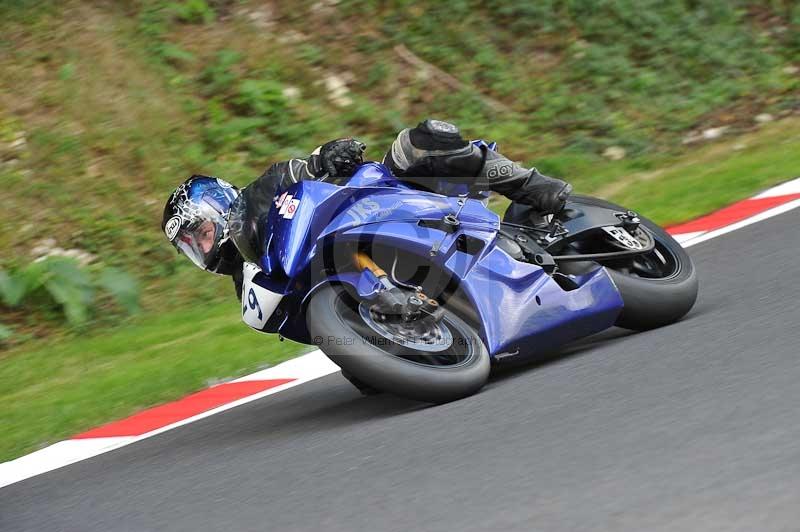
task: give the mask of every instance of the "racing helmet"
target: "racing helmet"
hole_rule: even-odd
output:
[[[218,178],[201,175],[192,175],[173,192],[165,205],[161,227],[167,238],[178,251],[188,257],[195,265],[204,270],[220,274],[231,274],[231,256],[236,256],[236,250],[228,235],[227,221],[232,203],[239,195],[239,190],[228,182]]]

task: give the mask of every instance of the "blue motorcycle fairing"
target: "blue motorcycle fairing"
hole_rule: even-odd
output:
[[[290,219],[280,213],[280,209],[273,207],[268,216],[267,241],[263,247],[268,251],[261,257],[260,266],[267,273],[274,272],[278,265],[287,277],[294,277],[305,268],[318,240],[354,227],[397,221],[415,224],[420,220],[439,220],[447,214],[454,213],[459,209],[458,199],[410,188],[389,174],[378,174],[378,170],[388,173],[388,169],[376,163],[366,163],[345,187],[317,181],[302,181],[291,186],[284,191],[288,197],[299,201],[296,210]],[[467,199],[459,218],[464,225],[474,224],[494,230],[498,227],[499,216],[488,210],[479,200]]]
[[[484,329],[482,336],[492,356],[502,353],[541,353],[572,340],[605,330],[614,324],[623,306],[622,298],[604,267],[600,268],[579,280],[580,287],[567,292],[538,266],[517,261],[498,247],[494,247],[461,278],[460,287],[470,300]]]
[[[576,279],[580,286],[570,291],[564,290],[539,266],[515,260],[495,244],[500,218],[477,200],[466,200],[459,218],[460,224],[455,231],[447,231],[443,226],[420,224],[420,220],[436,222],[459,209],[458,199],[413,189],[394,178],[382,164],[371,163],[363,165],[344,187],[317,181],[302,181],[283,191],[297,201],[297,210],[289,217],[274,206],[269,213],[266,250],[260,265],[286,296],[282,303],[284,319],[278,328],[282,336],[310,344],[303,313],[306,301],[320,285],[330,282],[348,283],[363,297],[372,297],[378,288],[371,273],[344,272],[329,277],[310,270],[314,257],[327,246],[352,242],[380,244],[418,255],[458,282],[459,289],[473,306],[481,326],[480,334],[491,355],[516,351],[533,354],[612,326],[622,307],[622,300],[611,279],[603,268]],[[471,244],[466,250],[460,240],[469,239]]]

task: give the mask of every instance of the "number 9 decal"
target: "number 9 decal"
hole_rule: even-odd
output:
[[[250,310],[258,310],[258,319],[259,321],[263,320],[263,314],[257,299],[257,297],[254,289],[251,287],[248,293],[247,300]]]
[[[270,291],[259,284],[258,277],[263,275],[258,267],[249,263],[245,263],[243,274],[242,307],[242,319],[249,326],[257,330],[262,331],[271,316],[280,302],[283,296],[280,294]]]

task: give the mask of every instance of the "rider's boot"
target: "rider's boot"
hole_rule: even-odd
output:
[[[536,168],[528,169],[523,167],[492,150],[486,150],[486,158],[475,184],[479,187],[484,187],[497,192],[516,202],[531,206],[535,210],[542,214],[556,213],[562,208],[572,190],[572,186],[564,181],[556,178],[552,178],[539,173]]]
[[[487,147],[478,147],[463,139],[457,127],[447,122],[427,119],[414,128],[401,131],[383,160],[395,174],[405,179],[442,177],[452,182],[469,184],[476,188],[496,191],[517,202],[529,205],[541,213],[550,213],[559,211],[573,187],[562,180],[541,175],[536,169],[526,169]]]

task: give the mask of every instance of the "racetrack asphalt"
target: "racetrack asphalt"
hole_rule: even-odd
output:
[[[311,530],[346,531],[632,530],[775,531],[800,529],[800,268],[800,209],[689,248],[701,276],[700,300],[683,322],[637,335],[615,329],[573,347],[559,357],[501,372],[479,395],[433,408],[389,396],[363,397],[337,373],[0,490],[0,531],[233,531]]]

